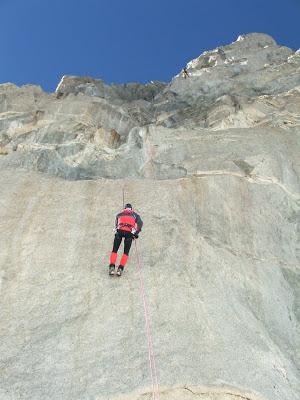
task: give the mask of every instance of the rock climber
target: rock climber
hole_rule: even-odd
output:
[[[122,256],[120,262],[119,266],[116,272],[117,276],[121,276],[127,261],[130,248],[132,244],[132,240],[138,239],[143,223],[143,222],[140,216],[133,210],[132,205],[128,203],[121,212],[117,214],[115,222],[115,236],[113,245],[113,249],[110,256],[109,275],[115,275],[115,266],[117,258],[117,253],[121,244],[123,237],[124,239],[124,251]]]
[[[189,75],[189,74],[186,67],[184,69],[183,67],[182,74],[183,72],[183,76],[185,79],[190,76]]]

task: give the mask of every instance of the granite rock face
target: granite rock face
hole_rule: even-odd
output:
[[[35,86],[0,85],[0,367],[0,400],[134,400],[151,399],[151,384],[135,248],[121,280],[107,278],[107,263],[112,244],[114,216],[121,206],[123,188],[126,201],[132,202],[144,219],[145,226],[138,242],[151,320],[161,400],[296,400],[300,395],[300,54],[277,44],[270,36],[262,34],[241,35],[236,42],[205,53],[187,65],[188,78],[179,73],[170,83],[108,85],[92,78],[63,77],[55,93],[47,94]]]

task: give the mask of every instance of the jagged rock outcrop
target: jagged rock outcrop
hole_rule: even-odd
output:
[[[72,94],[77,94],[81,93],[90,96],[101,97],[119,105],[122,105],[124,101],[129,102],[142,100],[147,101],[151,101],[167,85],[161,82],[155,81],[144,85],[137,83],[107,85],[102,81],[87,77],[85,78],[73,76],[64,76],[56,89],[56,93],[58,98]]]
[[[138,400],[152,398],[143,313],[133,248],[127,270],[120,280],[108,279],[106,265],[111,246],[114,215],[121,206],[123,187],[126,200],[132,202],[144,218],[145,226],[138,242],[152,322],[153,340],[159,378],[160,400],[296,400],[300,395],[300,100],[300,54],[277,44],[270,36],[262,34],[241,35],[236,42],[205,53],[187,65],[187,79],[180,73],[169,83],[110,85],[91,78],[63,77],[55,93],[48,94],[35,86],[0,85],[0,315],[0,398],[4,400]]]
[[[278,46],[270,36],[259,34],[250,34],[227,46],[205,53],[187,65],[189,76],[186,80],[180,74],[168,85],[155,82],[145,85],[137,84],[115,85],[110,86],[91,78],[64,77],[58,86],[56,94],[45,94],[38,87],[27,86],[19,88],[13,85],[1,85],[0,139],[2,151],[9,156],[1,159],[1,164],[32,168],[69,179],[116,178],[129,177],[140,178],[152,176],[158,179],[164,179],[185,176],[203,168],[194,161],[192,169],[185,167],[181,146],[174,158],[177,146],[172,145],[173,156],[170,161],[170,151],[156,151],[151,132],[160,140],[166,139],[164,128],[183,129],[187,134],[180,137],[185,146],[190,146],[190,137],[199,138],[192,143],[196,153],[204,149],[202,135],[212,144],[215,139],[211,131],[220,131],[219,136],[237,135],[236,129],[250,129],[247,133],[249,137],[270,128],[282,133],[291,132],[299,123],[300,91],[300,55],[285,47]],[[229,162],[247,157],[247,150],[239,144],[239,150]],[[270,154],[274,151],[270,140]],[[118,140],[112,139],[112,131],[116,136]]]

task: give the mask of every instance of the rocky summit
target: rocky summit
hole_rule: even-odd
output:
[[[0,400],[300,400],[300,53],[278,44],[268,35],[254,33],[240,36],[235,42],[204,53],[192,61],[168,83],[153,81],[145,85],[136,83],[110,85],[89,77],[63,76],[54,93],[45,93],[39,86],[27,85],[19,87],[8,82],[0,86]],[[129,261],[121,278],[109,278],[108,259],[111,250],[115,215],[122,207],[123,200],[132,203],[144,220],[143,230],[131,251]],[[150,328],[158,385],[153,390],[147,349]],[[150,327],[146,324],[138,270],[138,255],[140,259]]]

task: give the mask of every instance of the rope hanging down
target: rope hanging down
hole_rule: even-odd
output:
[[[152,389],[152,400],[159,400],[159,387],[156,368],[155,357],[153,347],[153,343],[151,331],[151,322],[148,309],[148,306],[145,293],[145,288],[142,275],[142,271],[140,258],[136,241],[135,239],[135,248],[137,260],[139,277],[140,283],[140,291],[143,303],[145,323],[145,327],[147,339],[148,352],[150,372],[151,373]]]

